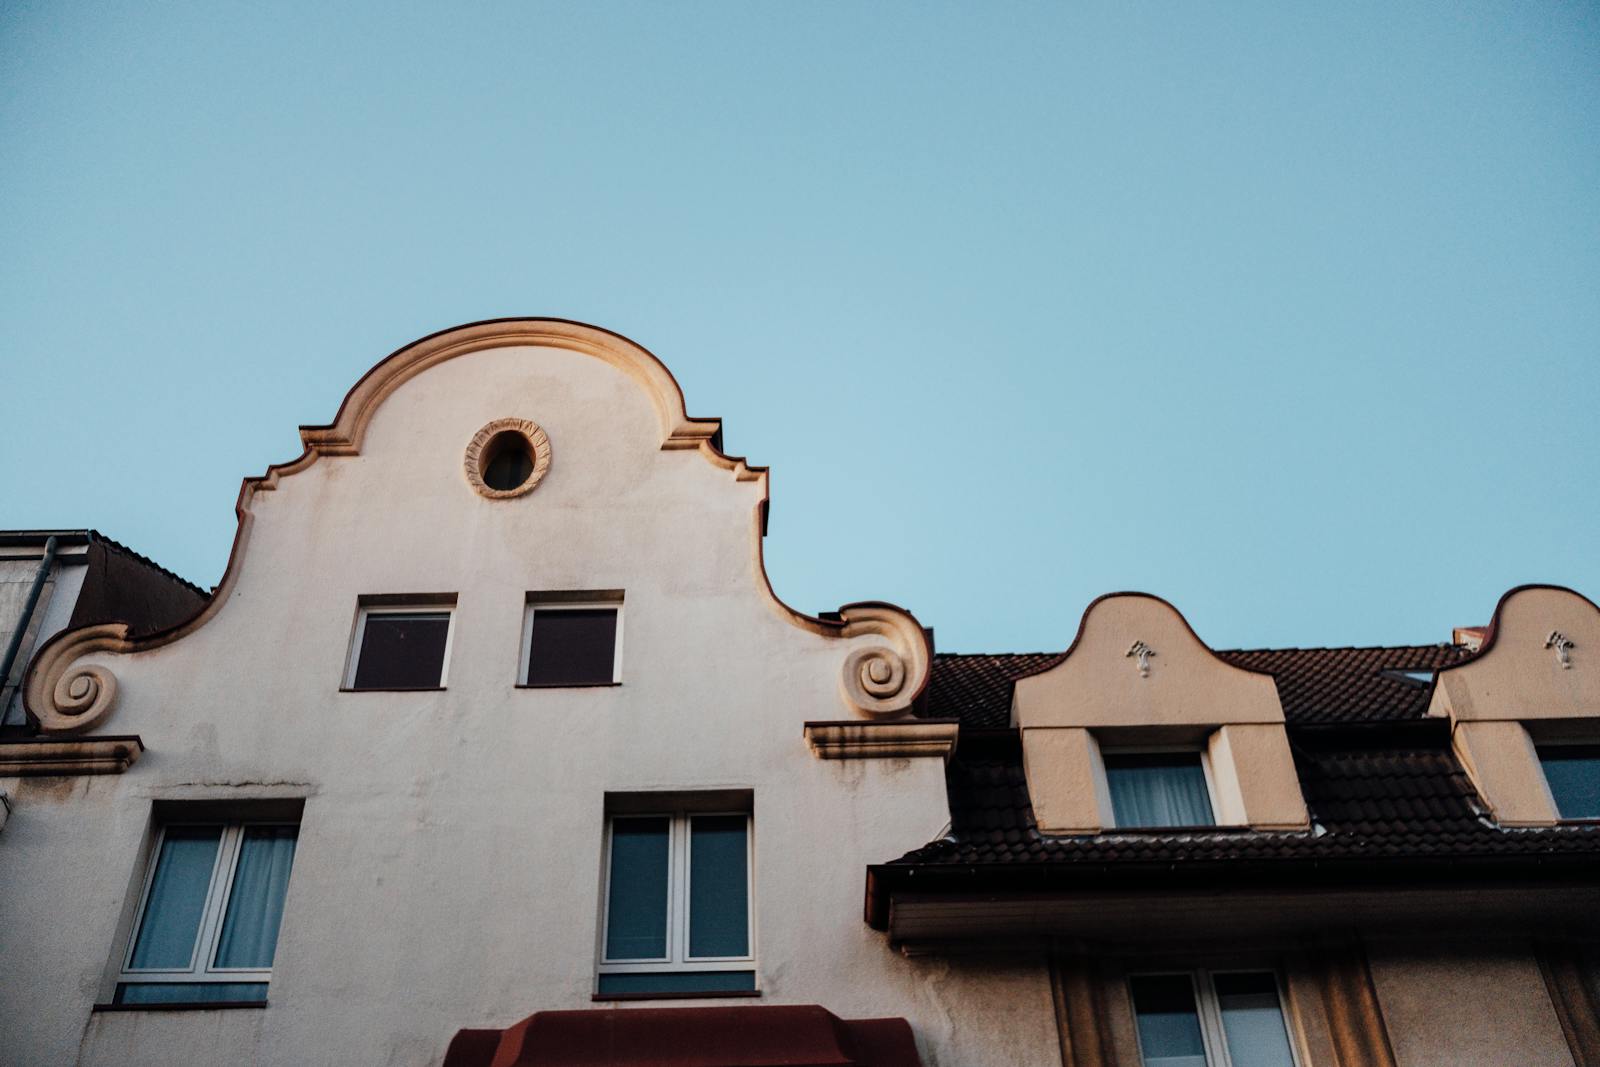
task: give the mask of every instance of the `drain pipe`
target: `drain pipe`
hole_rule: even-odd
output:
[[[46,539],[43,558],[36,573],[23,609],[8,643],[0,670],[0,726],[5,725],[5,718],[16,690],[10,683],[12,672],[25,635],[28,630],[45,582],[49,576],[57,550],[58,539],[54,534]]]

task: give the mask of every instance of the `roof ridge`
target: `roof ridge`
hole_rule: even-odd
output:
[[[1458,649],[1466,651],[1468,646],[1447,642],[1405,644],[1302,646],[1262,647],[1250,648],[1213,649],[1214,653],[1219,655],[1285,652],[1353,652],[1376,651],[1409,651],[1443,649]]]

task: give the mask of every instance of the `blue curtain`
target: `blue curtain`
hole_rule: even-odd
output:
[[[1215,825],[1202,766],[1197,753],[1159,753],[1155,754],[1115,754],[1106,756],[1105,761],[1115,820],[1118,827],[1190,827]]]
[[[293,826],[252,826],[245,829],[215,961],[217,968],[269,968],[272,964],[282,916],[285,896],[296,845],[298,828]]]
[[[735,957],[747,955],[749,950],[748,924],[747,819],[744,815],[726,816],[697,816],[691,819],[689,954],[694,957]]]
[[[222,831],[221,826],[172,826],[165,832],[130,965],[134,969],[161,969],[184,970],[189,968],[205,907]]]
[[[1278,996],[1276,979],[1272,973],[1236,973],[1216,975],[1214,982],[1223,1021],[1225,1035],[1233,1067],[1295,1067]]]
[[[668,877],[670,854],[670,819],[664,817],[616,818],[612,823],[609,903],[605,957],[614,960],[662,958],[667,952]]]

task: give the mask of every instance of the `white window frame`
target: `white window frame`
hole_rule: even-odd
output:
[[[517,686],[532,688],[580,688],[597,685],[620,685],[623,658],[624,604],[620,599],[605,600],[601,599],[573,601],[532,598],[525,603],[517,680]],[[614,654],[610,683],[596,683],[530,684],[528,679],[532,649],[532,634],[536,613],[596,609],[615,611]]]
[[[1169,977],[1180,976],[1188,978],[1195,995],[1195,1003],[1208,1067],[1234,1067],[1227,1045],[1226,1035],[1220,1001],[1214,986],[1214,979],[1217,975],[1270,973],[1274,978],[1279,1010],[1294,1067],[1305,1067],[1288,1008],[1287,987],[1281,969],[1270,966],[1230,966],[1214,968],[1180,968],[1140,970],[1128,972],[1126,988],[1135,1023],[1134,1029],[1140,1067],[1146,1063],[1145,1053],[1138,1035],[1137,1008],[1132,996],[1132,981],[1140,977]]]
[[[176,820],[162,825],[150,856],[134,919],[116,981],[120,985],[151,984],[270,984],[271,968],[222,968],[214,966],[245,831],[252,827],[299,827],[299,822],[277,819],[232,821],[204,820]],[[221,833],[198,933],[188,966],[184,969],[132,968],[132,959],[147,912],[151,892],[167,834],[171,828],[220,827]]]
[[[1105,777],[1107,812],[1110,824],[1107,829],[1118,829],[1114,803],[1111,799],[1110,780],[1111,769],[1106,763],[1106,758],[1123,755],[1156,755],[1171,754],[1198,755],[1204,778],[1212,819],[1211,827],[1175,827],[1171,829],[1191,829],[1206,830],[1219,828],[1218,816],[1219,810],[1217,790],[1208,746],[1203,742],[1197,745],[1160,744],[1156,745],[1122,745],[1100,746],[1100,768]],[[1166,829],[1162,827],[1121,827],[1121,829],[1144,830]]]
[[[748,810],[678,810],[657,812],[641,811],[608,815],[606,823],[603,885],[597,975],[614,974],[756,971],[756,941],[753,816]],[[606,956],[611,898],[613,826],[621,819],[669,819],[669,845],[666,956],[647,959],[614,959]],[[747,954],[737,956],[697,957],[689,955],[689,928],[691,820],[702,817],[743,817],[746,825],[746,892]]]
[[[447,629],[439,680],[436,687],[421,688],[416,691],[426,691],[430,688],[443,689],[447,687],[456,618],[455,604],[420,603],[409,603],[360,605],[350,642],[342,688],[346,691],[383,691],[388,687],[371,687],[357,688],[355,684],[367,622],[370,616],[405,615],[435,615],[444,614],[447,618]]]

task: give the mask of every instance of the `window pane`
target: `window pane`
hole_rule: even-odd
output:
[[[281,920],[285,894],[296,845],[298,828],[293,826],[253,826],[245,828],[214,966],[221,968],[271,968]]]
[[[437,688],[441,682],[450,616],[448,612],[422,613],[371,613],[367,615],[353,688]]]
[[[131,969],[189,969],[204,911],[222,831],[219,826],[176,826],[168,828],[164,836],[130,965]]]
[[[188,983],[127,983],[118,985],[113,1003],[122,1004],[249,1002],[265,1002],[267,995],[268,983],[216,983],[192,982]]]
[[[755,973],[748,971],[718,971],[714,972],[667,972],[616,974],[603,974],[599,976],[598,991],[602,994],[636,993],[733,992],[753,990],[755,986]]]
[[[606,684],[614,681],[617,608],[585,609],[535,609],[531,632],[527,678],[528,685],[567,685]]]
[[[1295,1067],[1279,1000],[1275,975],[1269,973],[1215,975],[1214,984],[1222,1016],[1227,1045],[1234,1067]]]
[[[658,959],[666,956],[670,819],[665,817],[615,819],[612,825],[611,862],[605,956],[611,960]]]
[[[691,818],[690,887],[690,957],[721,957],[748,955],[747,817],[742,815],[728,816],[700,816]]]
[[[1156,754],[1112,754],[1104,757],[1115,822],[1118,827],[1188,827],[1213,825],[1214,821],[1199,753],[1160,753]]]
[[[1135,976],[1131,981],[1140,1046],[1145,1067],[1208,1067],[1191,981],[1188,975]]]
[[[1573,745],[1542,748],[1538,751],[1551,792],[1560,816],[1565,819],[1588,818],[1600,818],[1600,745]]]

